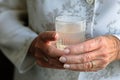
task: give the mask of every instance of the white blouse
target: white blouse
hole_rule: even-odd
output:
[[[87,20],[87,26],[86,37],[89,38],[107,34],[111,34],[114,35],[120,39],[120,0],[27,0],[27,4],[24,0],[1,0],[0,3],[1,8],[0,9],[1,12],[0,17],[0,48],[4,53],[11,61],[22,74],[19,74],[16,70],[16,75],[15,80],[31,80],[29,79],[36,80],[77,80],[78,72],[69,71],[63,70],[63,71],[51,69],[42,68],[37,66],[34,66],[34,59],[27,55],[26,54],[30,44],[32,41],[37,35],[37,33],[44,32],[42,31],[54,30],[54,25],[55,17],[59,16],[60,15],[71,15],[78,16],[82,18]],[[120,80],[120,62],[118,61],[117,61],[110,64],[104,69],[97,72],[80,72],[79,79],[80,80]],[[29,21],[29,27],[24,26],[20,20],[19,22],[18,14],[21,14],[21,10],[26,10],[27,7],[27,13],[28,11]]]

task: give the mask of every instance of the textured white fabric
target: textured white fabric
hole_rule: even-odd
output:
[[[24,23],[19,20],[19,16],[20,14],[24,14],[26,12],[23,10],[16,10],[12,9],[12,7],[7,8],[9,7],[7,7],[5,6],[0,8],[1,9],[0,12],[1,10],[0,17],[0,48],[6,56],[6,58],[7,56],[19,70],[21,73],[28,69],[29,68],[30,68],[29,64],[30,65],[34,63],[34,59],[29,56],[27,58],[26,55],[28,54],[26,54],[30,45],[33,40],[37,35],[37,34],[30,29],[24,26],[23,24]],[[24,63],[27,63],[25,66]],[[26,57],[26,60],[25,58]]]
[[[35,66],[31,68],[34,64],[34,59],[26,55],[28,49],[31,42],[37,35],[36,33],[40,33],[41,32],[50,30],[54,30],[54,25],[55,17],[61,15],[72,15],[81,17],[81,19],[86,19],[87,21],[87,28],[86,35],[88,38],[108,34],[112,34],[119,38],[120,38],[120,0],[92,0],[96,2],[90,4],[84,0],[33,0],[27,0],[27,4],[24,0],[1,0],[0,3],[1,8],[0,9],[1,14],[0,15],[0,48],[9,59],[15,64],[19,71],[23,73],[24,74],[19,74],[16,70],[15,79],[16,80],[66,80],[77,80],[77,77],[78,73],[76,72],[63,71],[50,69],[40,68],[42,67]],[[120,62],[116,60],[116,62],[111,63],[108,67],[100,71],[87,73],[81,72],[79,76],[79,80],[120,80]],[[26,4],[29,17],[29,28],[22,25],[17,16],[20,16],[17,14],[21,14],[21,10],[27,11],[26,10]],[[20,12],[17,11],[19,10]]]

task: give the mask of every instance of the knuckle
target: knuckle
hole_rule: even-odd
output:
[[[90,55],[85,55],[85,59],[84,57],[85,60],[84,61],[86,62],[91,60],[92,59]]]
[[[89,63],[85,63],[87,64],[83,64],[83,66],[85,70],[89,70],[91,68],[91,64]]]
[[[77,61],[78,60],[73,58],[73,57],[67,57],[65,56],[66,59],[67,59],[67,62],[70,62],[71,63],[71,62],[75,62],[75,61],[79,63],[79,61]],[[74,61],[74,60],[76,60]]]
[[[85,69],[90,69],[90,65],[91,64],[87,63],[84,65]]]
[[[85,61],[84,56],[82,57],[80,57],[79,60],[80,63],[84,63]]]
[[[76,69],[80,70],[81,66],[82,65],[78,65],[73,68]]]
[[[83,63],[87,62],[91,60],[91,57],[88,55],[83,55],[83,56],[79,58],[79,62]]]

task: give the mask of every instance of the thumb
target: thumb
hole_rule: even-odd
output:
[[[54,41],[58,39],[58,34],[54,31],[47,31],[40,34],[40,39],[44,42]]]

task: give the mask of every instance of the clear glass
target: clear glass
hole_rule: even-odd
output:
[[[63,49],[67,46],[77,44],[84,41],[86,38],[85,37],[86,25],[86,21],[85,20],[81,20],[79,17],[71,16],[60,16],[56,17],[55,25],[56,31],[57,33],[58,31],[59,37],[59,38],[56,43],[57,48],[62,49]]]

